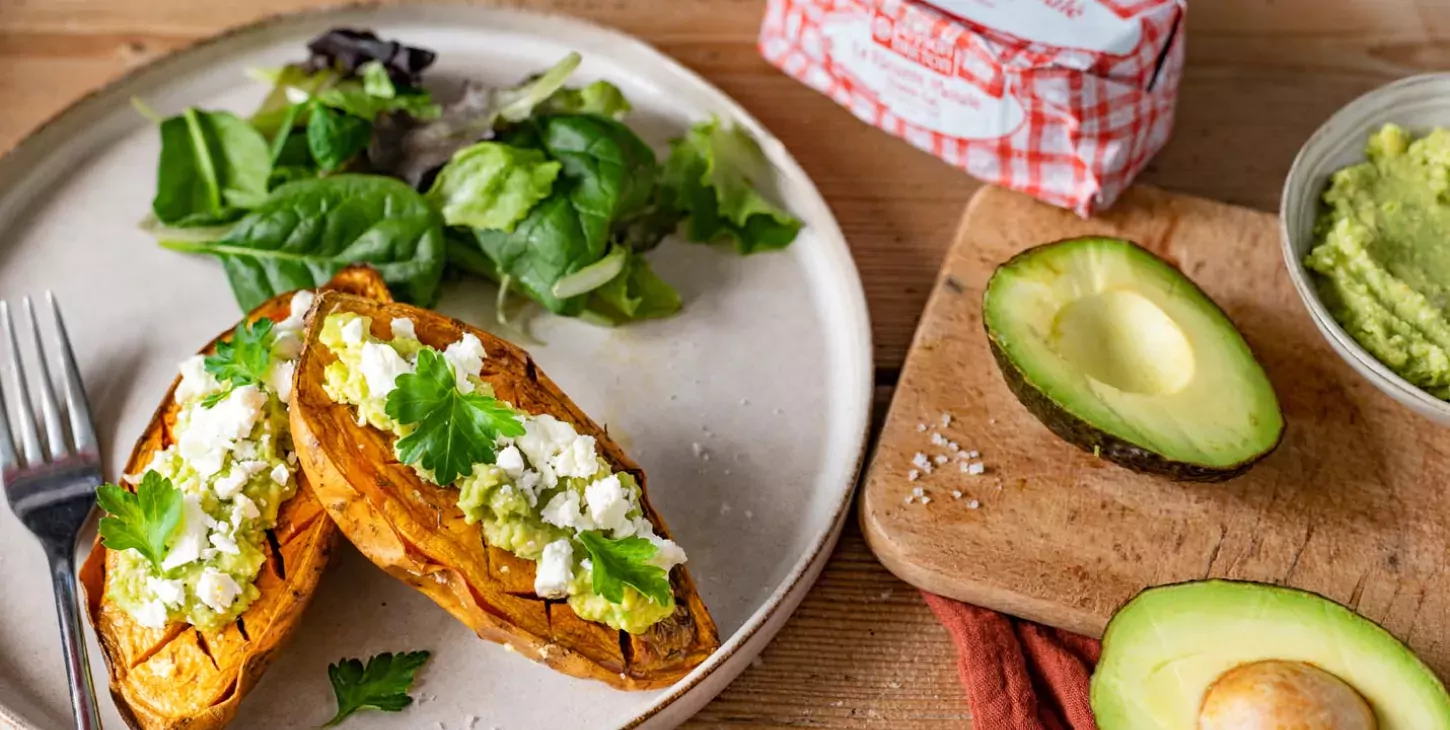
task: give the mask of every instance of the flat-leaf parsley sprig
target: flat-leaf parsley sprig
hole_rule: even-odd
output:
[[[396,443],[398,457],[405,463],[416,464],[432,472],[438,484],[447,485],[472,472],[474,464],[492,464],[496,459],[496,443],[502,437],[524,436],[525,430],[517,414],[506,404],[493,397],[479,393],[464,394],[458,390],[453,368],[436,350],[426,348],[418,352],[416,372],[400,375],[385,404],[385,413],[403,425],[417,425],[414,431]]]

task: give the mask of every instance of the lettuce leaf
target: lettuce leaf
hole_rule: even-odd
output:
[[[684,233],[688,240],[705,244],[731,238],[741,254],[784,248],[793,242],[802,225],[800,221],[762,196],[754,185],[769,175],[768,161],[748,133],[737,127],[725,128],[717,118],[694,124],[686,136],[671,143],[671,153],[665,165],[662,183],[670,192],[673,206],[686,214]]]

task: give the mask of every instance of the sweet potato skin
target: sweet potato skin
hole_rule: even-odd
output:
[[[326,294],[313,306],[303,353],[299,359],[291,415],[293,437],[304,470],[323,505],[346,538],[378,566],[428,596],[484,639],[508,645],[513,651],[572,676],[599,680],[620,689],[637,690],[668,687],[706,659],[720,645],[717,630],[683,565],[671,572],[677,607],[675,613],[638,637],[578,618],[565,602],[543,600],[533,593],[534,564],[483,543],[480,526],[467,524],[457,506],[457,490],[427,483],[394,457],[392,435],[357,423],[350,407],[334,403],[322,389],[325,366],[336,358],[317,340],[323,318],[340,310],[371,316],[375,335],[390,338],[390,321],[397,316],[412,318],[420,341],[441,349],[467,332],[479,337],[487,353],[481,376],[501,399],[531,413],[549,413],[597,439],[602,457],[617,470],[631,472],[643,489],[646,476],[601,427],[589,419],[533,362],[525,351],[486,332],[441,315],[405,305],[376,303],[340,294]],[[641,507],[659,535],[669,536],[664,523],[645,495]]]
[[[256,583],[261,595],[232,625],[209,633],[182,623],[155,631],[141,626],[105,598],[108,573],[117,557],[97,540],[80,571],[88,615],[96,632],[108,669],[110,690],[120,714],[130,727],[139,730],[213,730],[225,727],[235,715],[240,702],[296,628],[337,543],[337,531],[312,492],[304,472],[298,471],[298,492],[281,507],[266,561]],[[127,461],[125,473],[132,474],[149,463],[153,454],[173,442],[172,428],[179,412],[173,397],[178,380],[174,381]],[[390,302],[391,298],[382,279],[369,267],[348,267],[322,288]],[[247,315],[250,322],[265,316],[276,321],[288,317],[292,293],[275,296]],[[229,328],[200,351],[208,354],[232,332]]]

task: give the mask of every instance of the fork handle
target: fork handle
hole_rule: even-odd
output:
[[[101,730],[100,722],[81,621],[74,569],[74,552],[64,553],[54,553],[48,556],[62,638],[67,677],[69,681],[75,727],[79,730]]]

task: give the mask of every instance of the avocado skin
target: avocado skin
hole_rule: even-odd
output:
[[[1242,475],[1262,459],[1275,451],[1282,442],[1287,422],[1273,445],[1250,459],[1225,467],[1215,467],[1176,461],[1102,431],[1069,412],[1028,381],[1001,348],[984,315],[983,325],[996,363],[1011,392],[1034,416],[1060,438],[1084,450],[1135,472],[1165,477],[1174,481],[1209,483],[1222,482]],[[1020,252],[998,267],[999,271],[1041,249],[1080,239],[1070,238],[1038,245]],[[1179,269],[1179,275],[1227,319],[1221,308]],[[1150,256],[1163,260],[1134,241],[1124,241]]]

